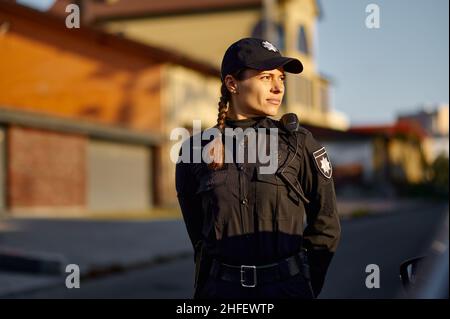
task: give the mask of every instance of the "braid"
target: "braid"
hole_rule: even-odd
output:
[[[221,87],[221,95],[220,100],[218,104],[219,105],[218,112],[218,117],[217,122],[219,130],[223,133],[224,126],[225,124],[225,120],[228,109],[227,110],[227,105],[230,99],[230,94],[224,83],[223,83]]]
[[[222,83],[221,90],[221,95],[220,99],[218,103],[218,111],[217,126],[221,133],[224,134],[225,121],[228,109],[228,104],[231,98],[228,90],[225,84],[226,83]],[[223,145],[221,138],[220,137],[220,141],[216,141],[218,145],[219,149],[219,155],[222,160],[218,162],[213,161],[207,166],[210,168],[215,170],[219,169],[223,167],[224,158],[224,154]]]

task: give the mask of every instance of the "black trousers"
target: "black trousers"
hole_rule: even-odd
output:
[[[305,278],[301,272],[295,276],[287,278],[281,281],[259,284],[255,287],[244,287],[238,282],[226,281],[210,276],[203,285],[199,287],[194,298],[197,299],[314,299],[314,297],[310,281]]]

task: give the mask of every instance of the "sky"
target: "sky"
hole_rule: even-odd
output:
[[[371,124],[383,124],[395,121],[397,114],[417,111],[424,105],[434,105],[442,103],[449,103],[449,0],[443,0],[319,0],[322,11],[322,17],[317,24],[315,49],[318,71],[332,80],[332,105],[336,110],[345,114],[352,125]],[[376,29],[366,28],[366,7],[369,3],[378,5],[380,16],[380,27]],[[54,0],[19,0],[18,2],[44,10],[52,4]]]
[[[47,9],[53,4],[54,0],[17,0],[18,3],[32,7],[39,10],[43,10],[43,11]]]
[[[417,111],[424,104],[449,103],[449,0],[375,0],[371,1],[355,0],[319,0],[324,15],[317,25],[317,33],[318,39],[316,55],[319,71],[332,79],[333,83],[332,95],[334,108],[346,114],[352,124],[375,124],[395,121],[397,114]],[[380,29],[370,29],[365,26],[366,17],[371,13],[366,13],[366,6],[371,3],[377,4],[380,10]]]

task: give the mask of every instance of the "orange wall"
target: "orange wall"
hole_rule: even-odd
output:
[[[97,40],[84,38],[75,34],[73,30],[66,29],[62,20],[60,29],[56,29],[4,13],[0,12],[0,21],[7,21],[11,24],[9,30],[0,36],[0,105],[52,114],[71,118],[86,119],[108,124],[116,124],[139,130],[160,132],[161,114],[161,65],[134,55],[109,48]]]

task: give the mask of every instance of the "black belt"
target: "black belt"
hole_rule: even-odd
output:
[[[263,265],[232,265],[220,262],[214,259],[211,266],[210,275],[219,279],[232,282],[239,282],[244,287],[256,287],[257,283],[267,283],[279,281],[302,273],[306,280],[310,280],[309,269],[309,265],[307,260],[306,251],[302,250],[300,253],[282,260],[280,262]]]

